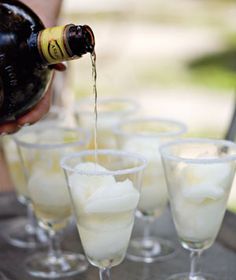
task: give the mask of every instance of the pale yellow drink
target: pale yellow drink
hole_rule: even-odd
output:
[[[232,163],[219,163],[217,164],[203,164],[201,165],[191,164],[180,166],[176,172],[181,171],[181,174],[178,181],[173,186],[172,193],[170,194],[176,196],[172,201],[172,212],[174,216],[175,225],[181,240],[192,248],[198,248],[205,249],[211,246],[214,241],[222,222],[224,215],[232,181],[232,176],[234,176],[234,170],[232,167]]]
[[[163,168],[159,151],[158,149],[161,144],[161,140],[156,137],[135,137],[127,138],[124,142],[123,149],[128,151],[137,152],[141,154],[148,160],[148,164],[143,175],[143,181],[142,185],[140,201],[138,207],[139,210],[143,213],[158,217],[164,210],[166,206],[168,198],[166,182]]]
[[[81,145],[85,146],[85,139],[80,144],[79,140],[83,133],[73,129],[67,129],[46,124],[46,129],[41,125],[28,133],[23,134],[19,137],[22,145],[21,150],[28,176],[28,192],[37,217],[41,225],[46,228],[50,228],[54,230],[59,230],[65,227],[71,215],[71,205],[69,197],[69,193],[66,184],[63,171],[60,166],[60,158],[67,154],[81,150]],[[28,136],[34,134],[35,138]]]
[[[134,221],[134,212],[139,199],[139,193],[135,188],[129,178],[123,181],[117,182],[114,176],[88,176],[75,173],[69,177],[69,183],[74,205],[77,220],[77,224],[83,247],[90,262],[96,266],[101,267],[111,267],[117,265],[123,260],[129,241]],[[108,170],[97,164],[91,163],[82,163],[78,165],[79,170],[90,171],[103,172]]]
[[[122,120],[130,115],[134,114],[138,107],[138,106],[133,100],[117,98],[118,99],[106,98],[102,99],[100,97],[97,101],[97,110],[98,114],[97,125],[97,144],[98,148],[103,149],[112,148],[116,148],[116,143],[114,135],[112,129]],[[78,103],[77,112],[78,123],[82,127],[89,129],[94,134],[94,122],[92,121],[94,117],[94,104],[93,100],[89,100],[85,99]],[[94,140],[92,136],[89,146],[89,149],[94,149]]]
[[[35,213],[38,218],[44,226],[49,226],[54,228],[54,230],[58,230],[62,228],[66,225],[71,214],[71,206],[68,191],[65,184],[64,174],[59,168],[49,169],[45,168],[46,162],[44,166],[37,165],[37,169],[35,169],[30,177],[28,185],[29,191],[30,196],[33,202]]]
[[[9,136],[5,136],[3,139],[3,144],[5,155],[9,169],[11,178],[18,197],[21,202],[24,203],[29,197],[27,186],[26,179],[24,171],[20,157],[19,151],[16,144],[13,139]]]

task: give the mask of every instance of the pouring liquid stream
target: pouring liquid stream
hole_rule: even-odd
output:
[[[97,100],[97,78],[96,61],[96,54],[94,50],[92,54],[91,52],[92,71],[93,87],[93,92],[95,101],[94,104],[94,117],[95,115],[94,122],[94,151],[95,163],[96,165],[98,161],[97,156],[98,143],[97,142],[97,127],[98,117]]]

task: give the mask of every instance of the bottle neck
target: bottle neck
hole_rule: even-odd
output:
[[[55,64],[63,61],[75,59],[80,57],[88,52],[93,53],[94,49],[95,42],[93,33],[90,27],[86,26],[76,25],[70,24],[70,25],[51,27],[53,28],[47,28],[41,31],[37,34],[33,34],[30,39],[29,44],[30,48],[33,49],[39,59],[45,64]]]

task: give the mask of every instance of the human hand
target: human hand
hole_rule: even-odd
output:
[[[0,125],[0,135],[9,134],[11,134],[17,132],[21,127],[36,123],[38,121],[49,111],[51,103],[52,91],[52,85],[51,83],[47,91],[44,96],[31,110],[14,121],[6,123]],[[52,68],[58,71],[65,71],[67,66],[63,63],[59,63],[52,66]]]

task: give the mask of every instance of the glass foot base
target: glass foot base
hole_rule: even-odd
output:
[[[12,219],[9,221],[3,234],[7,242],[15,247],[32,249],[41,247],[46,245],[48,240],[46,235],[43,230],[38,227],[35,229],[31,226],[28,223],[28,222],[27,218],[23,217],[19,217],[19,218]]]
[[[45,253],[39,253],[29,258],[26,262],[26,268],[28,273],[33,276],[36,277],[48,279],[52,279],[64,277],[68,277],[85,271],[88,267],[88,263],[85,256],[68,252],[63,252],[61,258],[56,258]]]
[[[175,248],[171,241],[153,237],[150,237],[146,239],[140,238],[135,238],[131,239],[127,252],[127,259],[134,261],[138,261],[147,263],[151,263],[157,261],[163,261],[168,259],[174,256],[175,254]]]
[[[171,276],[166,280],[215,280],[215,278],[211,275],[203,273],[201,273],[198,275],[194,277],[190,278],[190,277],[189,273],[183,273],[179,274],[176,274]]]

